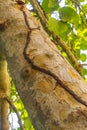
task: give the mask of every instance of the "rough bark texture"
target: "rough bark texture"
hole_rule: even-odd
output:
[[[12,77],[13,77],[17,90],[24,104],[24,105],[28,112],[32,122],[35,128],[35,130],[87,130],[87,108],[72,97],[54,78],[54,77],[50,75],[40,71],[33,69],[31,65],[27,61],[24,57],[23,53],[26,42],[27,34],[29,30],[26,25],[23,13],[20,9],[20,6],[10,0],[0,0],[0,19],[3,26],[0,32],[0,51],[4,51],[7,57],[8,62]],[[29,44],[26,52],[30,59],[32,60],[35,65],[47,70],[56,75],[56,76],[63,84],[69,88],[80,97],[85,101],[87,101],[87,85],[84,81],[80,76],[59,52],[56,47],[51,41],[40,25],[40,23],[36,21],[36,19],[32,17],[30,13],[25,9],[24,9],[27,15],[28,22],[31,28],[38,28],[33,30],[32,30],[30,34],[29,35]]]

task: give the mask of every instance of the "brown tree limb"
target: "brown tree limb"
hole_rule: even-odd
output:
[[[1,126],[1,130],[9,130],[9,124],[8,115],[9,105],[5,100],[1,99],[0,99],[1,113],[1,120],[0,118]]]
[[[82,104],[86,106],[87,108],[87,102],[83,100],[69,88],[64,84],[62,82],[55,74],[50,71],[40,67],[36,65],[35,64],[32,60],[27,53],[27,51],[26,51],[30,42],[30,36],[32,31],[36,29],[40,29],[38,28],[32,28],[34,29],[30,28],[30,27],[27,17],[26,12],[24,10],[24,6],[21,6],[21,10],[23,14],[26,26],[27,26],[28,30],[26,41],[25,46],[23,52],[24,57],[27,61],[30,65],[31,63],[32,68],[39,71],[51,76],[52,77],[56,80],[57,84],[58,84],[71,95],[72,95],[74,99],[77,99],[75,100]]]
[[[80,64],[81,67],[86,66],[87,66],[87,63],[83,63],[85,64]]]
[[[9,97],[10,93],[10,79],[9,74],[7,68],[7,62],[4,54],[2,53],[0,53],[0,129],[3,130],[9,130],[9,122],[8,117],[9,105],[5,100],[4,101],[2,97],[4,96],[4,95]]]
[[[60,37],[55,34],[54,33],[54,32],[48,29],[48,22],[47,17],[45,13],[42,8],[37,1],[38,0],[29,0],[32,5],[34,8],[40,19],[41,23],[45,30],[49,35],[50,36],[52,36],[55,44],[58,45],[60,45],[62,48],[66,53],[69,58],[70,60],[71,58],[71,61],[75,68],[80,74],[81,76],[81,68],[79,63],[73,54],[65,43]]]

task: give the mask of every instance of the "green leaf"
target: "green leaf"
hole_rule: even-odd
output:
[[[82,73],[83,78],[86,74],[87,76],[87,69],[83,68]]]
[[[57,20],[53,18],[49,18],[49,29],[53,31],[54,33],[55,31],[55,34],[62,37],[62,39],[64,39],[65,40],[68,34],[71,30],[71,29],[70,25],[64,22],[60,21]]]
[[[85,29],[82,31],[83,35],[83,36],[87,36],[87,29]]]
[[[86,0],[80,0],[80,2],[84,2]]]
[[[56,0],[43,0],[42,5],[43,8],[46,13],[50,13],[58,8],[58,1]]]
[[[87,4],[83,4],[85,5],[82,5],[82,9],[86,12],[84,13],[87,13]]]
[[[82,62],[85,62],[87,57],[86,54],[84,54],[84,53],[80,55],[80,60],[81,58]]]
[[[71,7],[63,7],[59,9],[59,14],[62,21],[68,22],[73,24],[77,26],[79,23],[79,16],[76,12],[75,9],[74,9]]]
[[[80,47],[82,50],[87,50],[87,38],[83,39],[81,39],[80,44],[81,42]]]
[[[29,118],[26,118],[24,122],[25,127],[26,125],[26,130],[34,130],[33,126],[32,126],[30,121]]]
[[[25,3],[28,4],[29,2],[29,0],[25,0]]]

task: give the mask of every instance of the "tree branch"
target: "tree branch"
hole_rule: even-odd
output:
[[[71,61],[73,64],[76,70],[81,74],[81,69],[79,63],[73,54],[63,40],[58,36],[53,33],[55,32],[52,32],[52,31],[48,29],[48,22],[47,17],[45,13],[42,8],[37,1],[38,0],[29,0],[32,5],[34,8],[40,19],[41,23],[43,26],[45,30],[49,35],[50,36],[52,36],[54,41],[55,45],[60,45],[62,48],[66,53],[69,58],[70,60],[71,58]]]
[[[20,10],[22,11],[24,17],[25,23],[28,29],[28,30],[25,46],[23,52],[24,57],[27,61],[30,65],[31,63],[32,68],[39,71],[44,73],[52,77],[56,80],[57,84],[58,86],[58,84],[71,95],[72,95],[75,100],[84,105],[87,107],[87,102],[82,99],[69,88],[63,83],[62,82],[59,78],[59,77],[56,76],[55,73],[53,73],[50,71],[46,69],[44,69],[44,68],[39,66],[35,64],[29,56],[26,51],[30,42],[30,36],[33,30],[38,29],[40,28],[30,28],[30,27],[27,16],[26,12],[24,10],[24,6],[21,6]]]

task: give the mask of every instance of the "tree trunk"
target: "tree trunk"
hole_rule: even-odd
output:
[[[24,5],[18,5],[17,3],[13,2],[10,0],[0,0],[0,22],[1,20],[0,27],[0,51],[3,51],[6,55],[9,67],[15,84],[18,92],[24,104],[24,105],[28,112],[32,122],[36,130],[87,130],[87,94],[87,85],[84,81],[57,49],[56,47],[52,42],[49,37],[42,28],[39,22],[34,18],[31,15]]]

